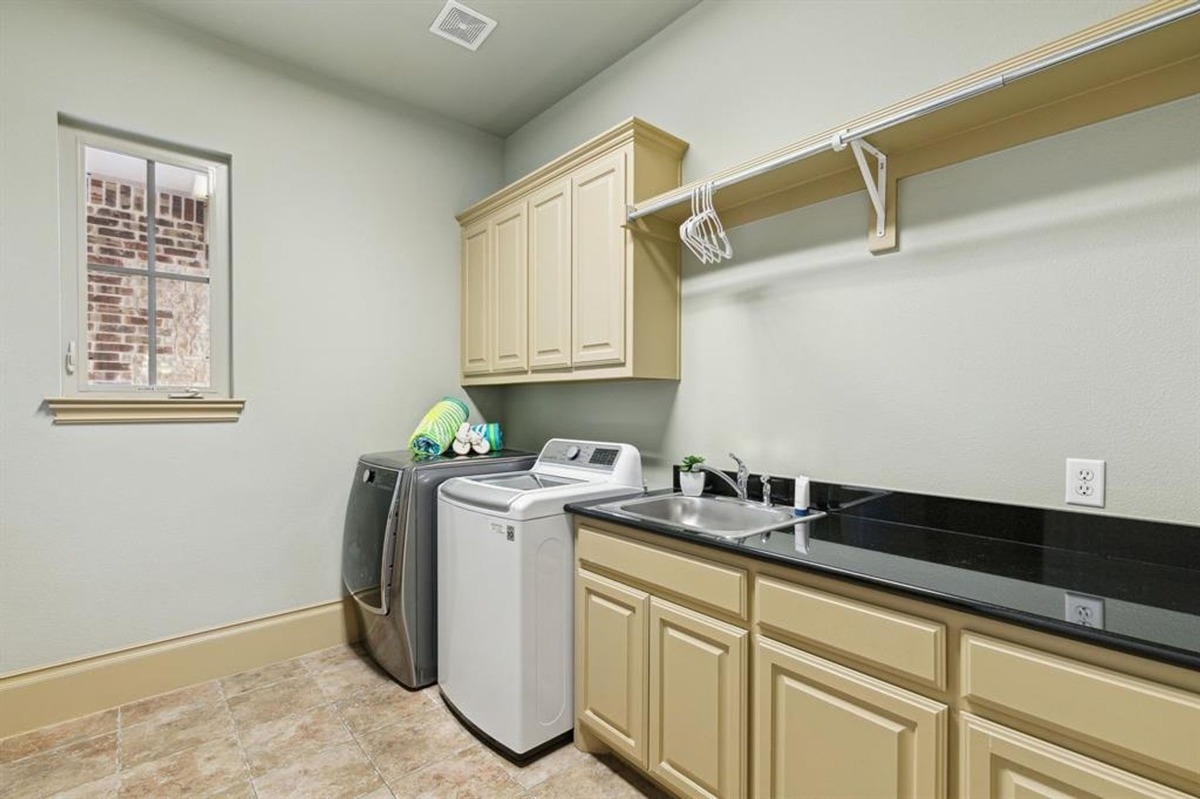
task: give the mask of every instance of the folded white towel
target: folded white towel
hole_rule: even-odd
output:
[[[472,446],[469,442],[467,442],[456,439],[451,444],[453,451],[459,456],[471,454]]]
[[[477,441],[472,441],[471,446],[475,453],[480,455],[487,454],[491,449],[491,444],[486,438],[479,436]]]
[[[464,421],[458,428],[455,435],[455,440],[464,443],[469,443],[469,437],[471,426],[469,423]]]

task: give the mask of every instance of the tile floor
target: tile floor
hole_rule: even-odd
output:
[[[340,646],[0,740],[0,797],[7,799],[143,797],[220,797],[224,799],[384,799],[416,797],[568,797],[584,799],[662,798],[666,795],[614,759],[597,759],[568,745],[524,768],[517,768],[478,743],[445,709],[435,688],[411,693],[395,683],[356,648]]]

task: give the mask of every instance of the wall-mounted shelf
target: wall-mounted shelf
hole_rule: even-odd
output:
[[[710,181],[714,184],[714,205],[725,227],[733,227],[864,189],[864,176],[850,143],[860,139],[887,156],[885,191],[880,194],[886,215],[880,236],[876,219],[868,224],[868,244],[872,252],[886,252],[896,248],[896,181],[904,178],[1170,101],[1200,93],[1200,3],[1195,0],[1160,0],[841,126],[813,135],[788,147],[630,206],[627,226],[654,236],[676,237],[679,224],[689,216],[692,188]]]

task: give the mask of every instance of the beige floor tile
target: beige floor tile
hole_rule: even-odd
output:
[[[577,765],[595,761],[594,757],[578,749],[572,744],[567,744],[523,767],[518,766],[489,750],[485,750],[518,784],[527,789],[532,788],[552,776],[567,770]]]
[[[419,690],[422,695],[431,706],[444,707],[444,703],[441,698],[439,685],[435,684],[426,688]]]
[[[364,794],[356,799],[394,799],[392,792],[385,787],[384,787],[367,794]]]
[[[211,681],[120,706],[120,726],[123,728],[143,723],[168,720],[189,707],[220,702],[223,698],[217,682]]]
[[[119,795],[120,777],[117,773],[99,780],[87,783],[63,792],[54,794],[52,799],[117,799]]]
[[[326,695],[332,700],[340,700],[366,689],[384,686],[400,686],[373,661],[366,659],[342,660],[342,662],[314,672],[313,677]]]
[[[172,799],[186,797],[206,796],[245,783],[249,777],[241,751],[234,741],[220,741],[207,744],[126,770],[121,771],[120,799]]]
[[[227,698],[261,688],[286,680],[304,676],[308,671],[299,659],[294,659],[243,672],[223,679],[219,682]]]
[[[512,779],[504,768],[494,761],[489,753],[480,748],[473,748],[462,753],[412,772],[388,783],[396,799],[492,799],[506,799],[524,794],[524,789]]]
[[[378,790],[383,784],[371,763],[356,744],[347,742],[314,756],[273,771],[255,779],[254,784],[258,799],[351,799]]]
[[[329,668],[335,667],[344,662],[362,660],[370,656],[358,645],[336,645],[298,658],[309,671],[314,674]]]
[[[528,791],[529,799],[576,799],[581,796],[590,799],[641,799],[648,796],[654,799],[665,798],[666,795],[650,784],[640,779],[629,779],[615,763],[611,766],[600,760],[593,758],[551,776]]]
[[[0,740],[0,764],[7,763],[77,741],[116,731],[117,727],[117,710],[114,708]]]
[[[448,714],[434,709],[408,717],[395,724],[360,736],[359,741],[389,785],[412,771],[445,759],[474,745],[476,740]]]
[[[304,675],[228,698],[228,706],[240,731],[272,721],[327,703],[326,699],[312,676]]]
[[[418,712],[427,712],[431,707],[423,693],[410,691],[395,683],[390,682],[363,689],[335,702],[337,711],[355,735],[361,735],[373,730],[393,724]]]
[[[163,722],[148,722],[122,728],[120,739],[120,761],[122,769],[129,769],[200,745],[221,741],[236,741],[232,720],[224,702],[192,706],[182,709],[174,716]]]
[[[338,744],[352,742],[353,738],[330,706],[320,706],[304,712],[243,730],[240,736],[241,743],[253,775],[258,776],[314,755]]]
[[[206,799],[256,799],[256,795],[250,781],[237,783],[216,792],[207,796]]]
[[[117,732],[88,739],[30,756],[0,767],[0,781],[5,799],[29,799],[48,796],[99,780],[117,772]]]

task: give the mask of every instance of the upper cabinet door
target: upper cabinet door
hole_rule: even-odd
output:
[[[573,310],[573,361],[575,365],[604,365],[621,364],[625,362],[626,294],[625,229],[627,148],[598,159],[578,171],[572,181],[572,210],[574,223],[572,304]]]
[[[942,799],[946,794],[948,708],[942,704],[810,654],[761,637],[755,646],[755,700],[754,795],[803,799],[828,799],[832,797],[871,797],[875,799]]]
[[[527,251],[528,241],[526,207],[524,201],[499,211],[491,223],[492,251],[493,255],[491,368],[493,372],[517,372],[527,370],[528,319],[527,308]]]
[[[489,287],[490,273],[489,263],[491,255],[488,221],[484,220],[462,230],[461,319],[461,361],[463,374],[482,374],[491,371],[490,345],[491,335],[491,304]]]
[[[566,368],[571,365],[571,300],[572,246],[571,181],[564,178],[530,197],[529,274],[530,311],[529,315],[530,369]]]

